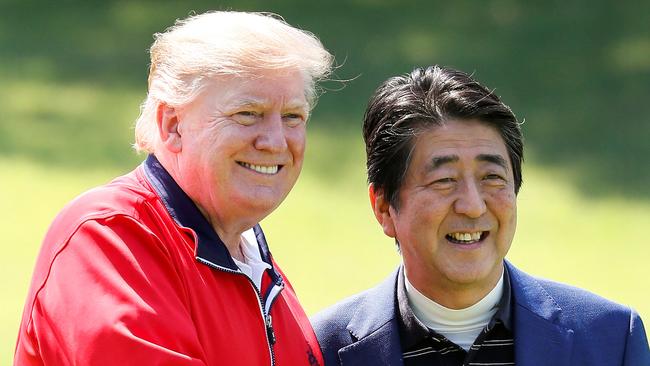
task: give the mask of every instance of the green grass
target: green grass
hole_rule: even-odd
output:
[[[289,22],[316,33],[342,66],[335,76],[352,82],[326,84],[327,93],[322,97],[310,123],[308,155],[304,173],[285,203],[263,223],[275,256],[291,280],[309,314],[333,302],[377,283],[400,261],[392,241],[383,235],[370,210],[366,192],[360,121],[367,98],[382,80],[420,65],[439,63],[471,72],[506,100],[524,123],[528,156],[524,174],[525,182],[519,198],[519,228],[508,259],[530,273],[577,285],[636,308],[650,323],[650,247],[646,232],[650,217],[650,172],[642,163],[650,153],[650,104],[643,99],[650,91],[650,48],[647,18],[650,2],[630,6],[622,2],[575,2],[554,6],[532,2],[490,1],[480,4],[465,0],[392,5],[385,1],[299,4],[291,1],[229,0],[218,2],[202,0],[148,2],[143,0],[90,2],[70,1],[50,5],[16,0],[0,3],[0,232],[4,235],[0,251],[0,366],[11,364],[18,324],[35,257],[45,231],[58,210],[77,194],[129,170],[142,160],[129,149],[139,104],[145,95],[147,53],[153,35],[192,10],[220,9],[265,10],[281,13]]]
[[[106,181],[117,171],[92,171],[70,170],[49,167],[18,158],[8,159],[0,156],[0,179],[2,186],[0,193],[0,209],[3,213],[0,230],[3,234],[3,244],[0,248],[0,290],[3,295],[0,301],[0,365],[10,365],[14,350],[15,340],[23,306],[37,252],[41,241],[51,221],[64,204],[82,191]]]
[[[262,223],[264,227],[275,257],[291,280],[308,313],[313,313],[338,300],[375,284],[391,271],[399,261],[393,242],[384,236],[371,213],[367,198],[361,145],[355,135],[331,135],[315,129],[311,133],[305,169],[297,185],[283,205]],[[650,293],[647,287],[650,270],[646,264],[650,249],[643,241],[650,212],[650,202],[612,197],[594,200],[584,196],[567,183],[567,172],[542,170],[528,164],[525,170],[526,181],[519,198],[519,227],[509,258],[521,268],[531,273],[580,286],[615,300],[635,307],[645,319],[650,319]],[[0,195],[1,210],[8,213],[0,223],[5,243],[0,250],[0,269],[2,298],[0,305],[0,365],[10,365],[22,307],[39,243],[56,212],[69,200],[84,190],[107,181],[123,171],[116,168],[95,170],[53,167],[20,158],[0,158],[0,181],[4,182]],[[348,152],[350,158],[323,174],[321,161],[333,147]]]
[[[633,306],[646,318],[650,320],[650,296],[647,280],[650,276],[647,260],[650,256],[650,249],[645,238],[650,210],[650,202],[613,197],[593,199],[584,195],[568,183],[567,172],[543,170],[530,164],[525,166],[525,182],[518,199],[518,230],[508,258],[519,267],[533,274],[582,287],[614,300]],[[340,299],[377,283],[400,261],[392,240],[384,236],[372,215],[367,197],[362,158],[355,162],[360,169],[344,169],[338,183],[324,182],[314,176],[307,161],[307,169],[294,191],[278,211],[264,221],[275,254],[299,292],[302,301],[308,312],[313,313],[334,300]],[[337,144],[332,139],[326,143]]]

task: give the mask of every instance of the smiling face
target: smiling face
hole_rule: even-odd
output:
[[[174,112],[175,116],[167,120],[177,120],[176,137],[162,137],[168,150],[174,150],[173,176],[181,187],[200,209],[220,235],[232,229],[244,230],[261,220],[279,205],[296,182],[302,167],[305,144],[305,132],[309,109],[305,94],[305,85],[300,74],[287,72],[282,74],[265,74],[255,78],[223,78],[209,83],[201,95],[191,104]],[[168,128],[161,129],[174,130],[173,126]]]
[[[382,196],[371,191],[374,211],[386,234],[398,240],[409,281],[420,291],[434,300],[449,307],[458,307],[451,294],[465,291],[475,295],[469,297],[480,299],[495,286],[502,272],[502,261],[509,249],[515,232],[516,222],[516,199],[512,170],[505,144],[496,129],[488,125],[474,121],[452,121],[425,131],[418,135],[404,181],[399,192],[399,208],[391,207]]]

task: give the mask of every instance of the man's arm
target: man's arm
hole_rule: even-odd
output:
[[[15,365],[40,364],[62,365],[73,364],[98,365],[133,364],[169,364],[204,365],[204,354],[189,312],[182,282],[165,247],[155,235],[131,216],[115,216],[109,218],[90,220],[83,223],[51,261],[37,270],[46,271],[46,277],[26,306],[29,316],[23,320],[17,345]]]
[[[630,317],[630,322],[629,335],[626,344],[624,363],[627,366],[645,366],[650,365],[650,351],[643,323],[639,315],[632,309]]]

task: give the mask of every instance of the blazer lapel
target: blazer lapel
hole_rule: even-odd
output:
[[[396,317],[397,312],[395,291],[398,277],[401,273],[401,267],[381,284],[370,292],[359,305],[357,310],[351,319],[347,329],[357,341],[339,350],[338,353],[342,366],[367,365],[392,365],[399,366],[403,365],[401,358],[401,347],[399,337],[399,329]]]
[[[519,366],[541,366],[546,365],[569,366],[573,344],[573,330],[565,327],[558,321],[561,315],[562,310],[548,293],[534,278],[515,268],[510,263],[506,262],[509,271],[514,300],[515,363]]]
[[[388,365],[393,366],[402,366],[401,352],[398,329],[390,323],[386,323],[375,332],[370,334],[356,342],[339,350],[339,358],[342,366]]]

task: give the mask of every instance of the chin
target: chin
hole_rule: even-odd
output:
[[[487,268],[483,266],[470,265],[468,266],[462,266],[454,268],[447,272],[447,276],[450,281],[458,284],[469,285],[479,283],[488,280],[493,271],[493,267]]]
[[[281,204],[282,200],[273,200],[258,199],[254,200],[248,200],[245,202],[241,202],[242,206],[246,207],[250,212],[255,212],[255,216],[259,216],[263,215],[265,217],[272,212]]]

